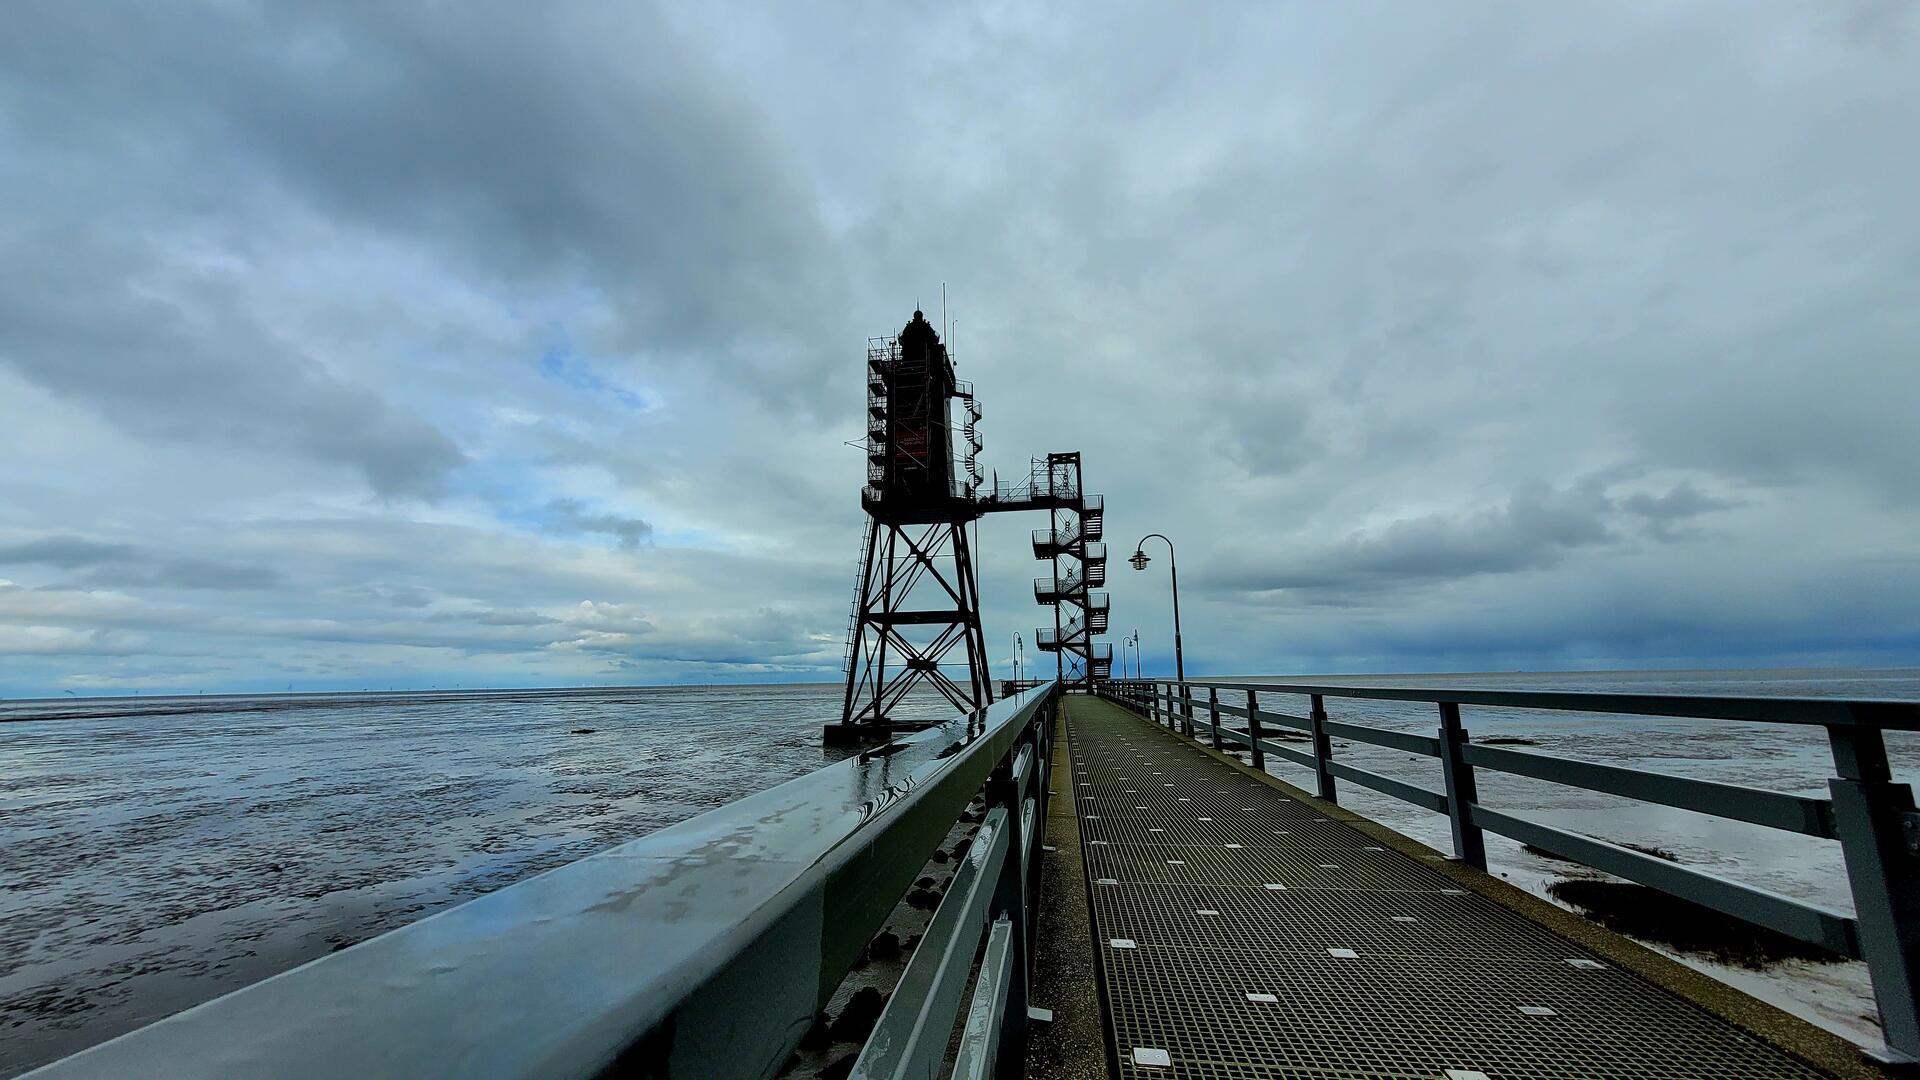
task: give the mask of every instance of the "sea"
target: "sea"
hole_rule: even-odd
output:
[[[15,1074],[502,886],[704,812],[835,761],[844,753],[820,746],[820,726],[838,717],[839,685],[807,685],[0,700],[0,1076]],[[1473,736],[1527,739],[1544,752],[1784,791],[1821,794],[1832,768],[1820,731],[1786,726],[1467,709]],[[1847,911],[1850,907],[1836,844],[1516,778],[1481,774],[1482,801],[1606,839],[1655,845],[1697,868]],[[1804,670],[1297,677],[1331,682],[1920,700],[1920,669]],[[1862,966],[1791,961],[1758,973],[1673,954],[1832,1029],[1877,1042]],[[1445,819],[1345,784],[1341,803],[1446,851]],[[1435,726],[1431,705],[1330,699],[1335,719],[1425,732]],[[1489,835],[1492,870],[1537,893],[1570,869]],[[1336,757],[1425,786],[1439,787],[1436,762],[1360,744],[1336,746]],[[1920,738],[1888,737],[1900,779],[1920,772]],[[936,699],[907,706],[930,719],[947,713]],[[1275,774],[1299,782],[1304,773],[1276,763]],[[1278,694],[1265,707],[1292,711]]]

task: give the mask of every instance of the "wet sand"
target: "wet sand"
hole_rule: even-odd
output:
[[[91,703],[52,703],[62,711],[91,707],[91,717],[0,724],[0,1030],[0,1075],[11,1075],[449,906],[800,775],[836,757],[819,746],[819,726],[838,712],[839,687],[660,689],[507,695],[369,696],[350,702],[221,699],[218,711]]]

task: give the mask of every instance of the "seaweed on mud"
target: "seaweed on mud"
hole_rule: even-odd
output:
[[[1846,958],[1827,950],[1637,883],[1580,878],[1557,881],[1546,888],[1549,895],[1611,930],[1627,936],[1710,957],[1719,962],[1757,971],[1789,959],[1836,963]]]

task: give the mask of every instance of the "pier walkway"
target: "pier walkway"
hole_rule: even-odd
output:
[[[1254,774],[1107,700],[1073,695],[1064,701],[1075,807],[1090,893],[1097,969],[1114,1060],[1122,1077],[1400,1077],[1430,1080],[1686,1076],[1803,1077],[1824,1075],[1772,1045],[1502,905]]]

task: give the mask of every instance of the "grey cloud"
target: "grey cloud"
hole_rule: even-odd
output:
[[[1081,449],[1117,554],[1148,530],[1179,541],[1189,671],[1528,665],[1605,658],[1895,658],[1915,640],[1910,553],[1920,522],[1920,388],[1915,144],[1900,121],[1920,87],[1915,19],[1788,6],[1640,5],[1592,15],[1524,3],[1368,15],[1279,5],[1178,10],[961,5],[826,21],[803,9],[575,3],[530,7],[19,4],[0,39],[0,278],[0,530],[137,541],[120,562],[77,548],[6,574],[0,624],[23,653],[0,673],[0,690],[60,686],[77,668],[50,645],[106,628],[148,642],[86,685],[156,674],[246,687],[383,674],[532,682],[836,676],[860,520],[861,347],[951,281],[962,369],[985,401],[988,467],[1017,474],[1035,452]],[[1025,519],[980,523],[988,640],[1034,627]],[[1170,639],[1164,560],[1110,575],[1115,624]],[[178,581],[213,580],[213,567],[267,567],[297,588],[180,591],[159,578],[171,562]],[[539,366],[550,347],[580,358],[560,372]]]
[[[86,570],[85,580],[95,585],[155,587],[185,589],[242,590],[273,589],[285,583],[281,573],[265,567],[229,564],[195,557],[168,557],[155,555],[134,545],[98,542],[71,536],[54,536],[0,547],[0,564],[40,564],[67,570]]]
[[[12,626],[0,624],[0,655],[65,657],[72,656],[127,656],[144,654],[150,647],[148,638],[144,635],[103,628],[82,629],[36,626]]]
[[[469,621],[486,626],[521,627],[552,625],[560,620],[528,610],[507,610],[484,609],[472,611],[444,612],[431,616],[431,620],[443,622]]]
[[[163,560],[157,563],[142,583],[168,588],[239,590],[275,589],[285,584],[285,577],[278,571],[266,567],[229,565],[201,559],[182,558]],[[139,578],[126,578],[119,583],[134,583]]]
[[[395,607],[415,609],[428,607],[434,602],[435,594],[432,590],[421,586],[369,584],[351,589],[352,594],[363,596],[380,603]]]
[[[1501,506],[1463,515],[1437,514],[1397,520],[1379,529],[1357,532],[1326,548],[1246,559],[1235,569],[1209,569],[1199,577],[1213,589],[1348,591],[1361,594],[1395,586],[1539,569],[1556,565],[1572,550],[1607,543],[1614,538],[1605,519],[1613,504],[1597,481],[1586,480],[1561,490],[1537,483],[1521,487]]]
[[[1242,384],[1215,397],[1211,408],[1222,453],[1252,477],[1281,476],[1294,472],[1311,462],[1323,444],[1311,431],[1312,412],[1304,394],[1268,387],[1255,382]]]
[[[190,281],[178,285],[184,295],[155,297],[155,255],[141,249],[137,222],[118,223],[134,232],[85,225],[77,235],[54,221],[29,231],[31,243],[8,245],[16,260],[45,248],[59,251],[55,259],[35,258],[2,270],[15,285],[0,293],[0,361],[61,395],[86,403],[131,431],[182,441],[303,454],[358,470],[377,493],[392,496],[432,496],[466,458],[446,435],[417,417],[407,415],[367,388],[345,381],[258,323],[230,291]]]
[[[1644,519],[1650,532],[1663,539],[1673,539],[1676,527],[1695,517],[1718,510],[1731,509],[1741,504],[1736,500],[1715,497],[1702,491],[1690,482],[1682,482],[1664,494],[1656,496],[1638,492],[1619,501],[1621,508]]]
[[[738,386],[795,403],[823,403],[821,375],[834,372],[846,303],[808,194],[774,137],[719,73],[702,66],[669,21],[649,6],[575,2],[457,17],[430,3],[396,3],[299,12],[268,6],[158,6],[113,12],[56,6],[20,13],[0,53],[11,80],[16,122],[37,141],[83,155],[100,144],[124,149],[137,133],[147,182],[171,184],[168,199],[192,201],[203,184],[240,182],[280,192],[332,219],[420,242],[462,272],[504,283],[586,287],[607,297],[616,329],[608,345],[747,374]]]
[[[561,498],[550,501],[545,507],[550,529],[565,533],[589,533],[610,535],[616,538],[622,548],[632,550],[651,538],[654,527],[645,520],[611,514],[589,513],[579,499]]]
[[[728,666],[769,665],[782,668],[839,657],[840,644],[836,641],[828,647],[811,638],[793,611],[765,609],[678,619],[663,627],[638,615],[609,605],[583,605],[579,617],[568,621],[587,631],[555,640],[548,648],[615,656],[627,667],[655,661],[671,661]]]
[[[0,547],[0,564],[36,563],[69,569],[98,565],[102,563],[131,561],[141,556],[140,548],[125,544],[97,542],[74,536],[51,536]]]
[[[304,455],[355,469],[380,497],[440,497],[468,455],[443,429],[350,370],[361,363],[326,354],[352,340],[350,332],[293,335],[273,320],[241,269],[259,256],[311,241],[289,222],[320,218],[337,236],[357,230],[412,247],[481,288],[584,291],[604,298],[612,321],[589,345],[687,364],[794,409],[825,405],[830,386],[854,384],[835,364],[845,305],[806,194],[767,131],[718,75],[701,68],[652,9],[573,4],[456,19],[428,4],[375,5],[300,14],[269,7],[164,5],[113,12],[34,4],[13,13],[0,48],[0,111],[19,170],[0,178],[0,198],[36,212],[16,225],[0,259],[0,363],[144,436]]]

